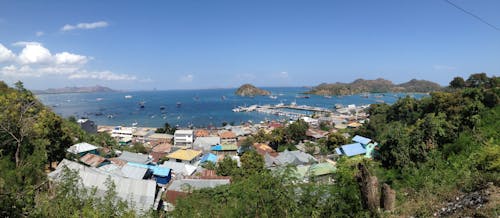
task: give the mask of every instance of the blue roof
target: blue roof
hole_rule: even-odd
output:
[[[366,150],[364,146],[360,143],[352,143],[354,144],[349,144],[341,146],[342,153],[346,155],[347,156],[353,156],[366,153]]]
[[[352,141],[360,143],[365,145],[369,143],[371,141],[373,141],[371,139],[357,135],[353,137]]]
[[[153,166],[152,169],[153,171],[153,175],[164,177],[168,176],[170,173],[170,169],[168,168],[156,166]]]
[[[127,165],[139,167],[148,169],[152,171],[153,173],[153,175],[160,176],[168,176],[170,172],[171,169],[169,168],[157,166],[142,164],[132,162],[128,162]]]
[[[222,149],[222,145],[218,144],[211,147],[212,152],[213,151],[221,151]]]
[[[207,161],[209,161],[215,163],[217,162],[217,156],[211,153],[207,153],[209,154],[206,154],[202,157],[200,162],[203,163]]]

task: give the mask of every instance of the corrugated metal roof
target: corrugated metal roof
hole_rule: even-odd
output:
[[[99,166],[102,162],[106,161],[106,159],[105,158],[98,155],[93,154],[89,153],[87,153],[79,159],[82,162],[90,166],[95,167]]]
[[[142,180],[119,177],[105,173],[94,168],[86,167],[83,165],[67,160],[63,160],[53,172],[49,173],[49,178],[58,181],[61,177],[62,173],[62,169],[66,166],[72,170],[76,170],[79,174],[81,181],[85,188],[91,188],[95,187],[97,190],[96,194],[99,196],[104,196],[107,189],[105,183],[107,178],[111,178],[112,182],[115,183],[117,196],[124,200],[128,201],[130,206],[134,206],[136,209],[143,210],[148,210],[153,207],[156,191],[156,182],[151,180]]]
[[[190,149],[181,149],[174,152],[167,156],[168,158],[173,159],[177,159],[181,160],[190,161],[194,159],[201,154],[201,151],[194,150]]]
[[[182,163],[171,161],[165,161],[161,166],[160,164],[161,167],[170,168],[175,174],[180,175],[189,176],[191,175],[196,171],[197,167],[189,164]]]
[[[147,171],[147,169],[126,164],[121,169],[121,171],[125,177],[136,179],[143,179]]]
[[[134,163],[129,162],[128,164],[127,162],[127,166],[133,166],[139,168],[145,169],[147,171],[148,169],[152,171],[153,175],[160,176],[165,177],[163,176],[168,176],[170,173],[170,168],[158,166],[142,164]]]
[[[369,142],[373,140],[370,139],[362,136],[357,135],[353,137],[352,141],[360,143],[365,145],[369,143]]]
[[[147,155],[138,153],[134,153],[126,151],[123,151],[121,155],[118,158],[122,160],[124,160],[128,162],[132,162],[144,164],[150,163],[153,160]]]
[[[277,166],[292,165],[301,165],[305,164],[316,163],[317,159],[312,156],[311,155],[304,152],[298,150],[296,151],[291,151],[285,150],[284,152],[280,152],[276,158],[274,158],[274,164],[279,165]]]
[[[168,143],[164,143],[159,145],[158,145],[153,148],[152,151],[154,152],[163,153],[167,153],[171,151],[171,149],[172,145]]]
[[[353,144],[349,144],[341,146],[340,149],[341,153],[346,155],[347,156],[353,156],[361,154],[363,154],[367,151],[361,143],[351,143]]]
[[[336,167],[332,164],[328,162],[324,162],[326,163],[320,163],[312,165],[309,169],[309,175],[312,176],[319,176],[323,175],[332,174],[336,172]]]
[[[89,151],[96,150],[98,147],[85,142],[81,142],[83,143],[80,143],[73,145],[66,150],[70,153],[76,154]]]

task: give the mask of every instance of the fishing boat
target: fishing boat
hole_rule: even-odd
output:
[[[181,102],[177,102],[176,105],[177,107],[181,107],[182,103],[181,105]]]
[[[277,96],[273,95],[272,95],[268,97],[272,99],[277,99]]]
[[[96,101],[102,101],[104,99],[102,98],[96,98]]]
[[[138,103],[140,108],[145,108],[145,102],[143,101],[141,101]]]
[[[130,95],[125,95],[124,98],[127,99],[131,99],[133,97]]]
[[[132,126],[137,126],[138,124],[139,123],[136,122],[132,123]]]
[[[296,98],[308,99],[311,97],[307,95],[301,95],[303,96],[297,95]]]
[[[324,96],[324,98],[331,99],[333,97],[331,96],[328,95]]]
[[[160,106],[160,110],[165,110],[167,108],[164,106]]]

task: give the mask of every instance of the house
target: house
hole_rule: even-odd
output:
[[[92,121],[88,119],[82,118],[77,120],[78,125],[86,132],[92,134],[98,133],[97,132],[97,125]]]
[[[146,143],[148,136],[152,134],[153,132],[152,130],[146,129],[140,129],[132,133],[133,141],[135,142]]]
[[[352,144],[343,145],[338,148],[335,149],[336,153],[339,155],[345,155],[349,157],[367,153],[364,145],[360,143],[350,143]]]
[[[80,143],[73,145],[67,149],[67,152],[77,155],[81,157],[88,153],[97,154],[98,154],[97,149],[99,148],[95,146],[85,142],[81,142],[83,143]]]
[[[212,163],[216,164],[217,160],[217,155],[215,155],[211,153],[206,153],[208,154],[203,155],[200,161],[200,163],[212,162]]]
[[[153,148],[150,154],[152,156],[153,160],[153,162],[157,163],[160,159],[167,156],[167,154],[171,152],[172,146],[172,145],[168,143],[164,143],[159,145],[158,145]]]
[[[134,163],[130,163],[130,162],[126,164],[132,166],[134,166],[140,168],[148,169],[148,173],[152,175],[156,181],[159,186],[162,186],[168,183],[171,179],[171,169],[166,167],[160,166],[142,164]]]
[[[96,196],[104,197],[106,195],[108,188],[106,184],[108,179],[115,185],[115,190],[118,197],[122,200],[127,201],[130,207],[133,207],[137,210],[144,212],[152,208],[155,202],[156,190],[156,182],[149,180],[141,180],[121,177],[105,173],[95,168],[87,167],[78,163],[64,159],[57,167],[56,170],[48,174],[49,179],[56,182],[61,181],[63,173],[65,167],[77,171],[82,185],[86,188],[89,189],[95,188],[96,192],[95,191]]]
[[[138,153],[134,153],[126,151],[123,151],[121,155],[117,158],[128,162],[132,162],[142,164],[148,164],[152,162],[152,158],[147,155]]]
[[[333,164],[329,162],[323,162],[325,163],[320,163],[312,165],[308,170],[307,174],[312,181],[314,182],[325,183],[329,183],[333,182],[333,175],[336,171],[337,170],[334,164]]]
[[[169,161],[180,162],[184,163],[191,164],[195,163],[198,159],[202,152],[197,150],[187,149],[180,149],[168,155]]]
[[[209,134],[208,130],[202,129],[198,129],[200,130],[196,130],[194,133],[194,134],[196,138],[201,137],[208,137],[209,135]]]
[[[220,144],[221,142],[220,137],[197,137],[194,142],[193,145],[193,149],[200,150],[204,152],[209,152],[212,146],[215,145]]]
[[[111,163],[105,158],[95,154],[89,153],[87,153],[79,159],[80,161],[81,162],[89,166],[94,167],[98,167]]]
[[[253,146],[256,152],[263,156],[265,156],[265,154],[269,154],[270,156],[274,157],[278,156],[278,153],[272,148],[268,145],[263,143],[254,143]]]
[[[174,134],[174,146],[181,147],[192,147],[193,141],[193,130],[176,130]]]
[[[134,128],[129,127],[125,127],[117,126],[113,128],[111,132],[111,136],[119,141],[124,142],[131,142],[132,140],[134,129]]]
[[[237,142],[237,138],[236,134],[230,131],[221,131],[220,133],[219,131],[219,136],[221,139],[221,143],[235,143]]]
[[[316,140],[318,139],[325,138],[330,133],[327,131],[325,131],[318,129],[309,128],[306,132],[306,136],[307,136],[312,139]]]
[[[167,189],[167,193],[166,194],[167,198],[167,202],[175,205],[176,201],[179,197],[183,197],[194,190],[205,188],[213,188],[222,185],[226,185],[230,184],[230,179],[181,179],[179,180],[174,180],[171,184]]]
[[[275,166],[298,165],[304,165],[308,164],[317,163],[317,159],[312,156],[311,155],[304,152],[298,150],[294,151],[290,151],[286,150],[284,152],[280,152],[279,151],[278,156],[275,157],[273,162]]]
[[[372,139],[357,135],[355,135],[352,140],[353,142],[357,142],[362,144],[365,145],[369,144],[372,140]]]
[[[172,171],[175,175],[175,177],[179,178],[185,176],[190,176],[196,171],[197,167],[192,165],[178,162],[169,161],[165,161],[164,163],[160,165],[162,167],[171,169]]]
[[[141,180],[149,177],[149,175],[147,175],[148,169],[127,164],[126,163],[122,165],[115,164],[111,163],[113,164],[108,164],[100,167],[97,169],[109,174],[114,175],[116,176]]]
[[[221,143],[223,144],[218,144],[211,147],[211,151],[216,153],[218,155],[236,155],[238,147],[237,147],[236,143]]]
[[[352,140],[355,143],[347,144],[335,149],[337,154],[341,155],[345,155],[349,157],[355,156],[358,155],[365,154],[365,156],[371,158],[373,153],[377,148],[378,144],[372,141],[372,139],[357,135],[355,136],[354,136]]]
[[[300,118],[308,124],[314,126],[318,126],[319,124],[319,123],[318,119],[313,118],[309,117],[302,117]]]
[[[171,143],[174,136],[170,134],[156,133],[150,134],[152,135],[147,136],[146,141],[147,142],[153,147],[156,145],[164,143]]]

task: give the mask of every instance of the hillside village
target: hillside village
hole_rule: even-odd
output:
[[[357,135],[353,137],[346,133],[340,134],[338,128],[332,128],[321,130],[318,120],[309,117],[305,117],[298,121],[307,126],[304,139],[299,141],[293,146],[285,149],[273,147],[269,142],[255,142],[249,145],[247,139],[263,133],[270,134],[275,130],[284,128],[295,122],[282,123],[275,121],[265,123],[253,124],[249,123],[238,126],[227,125],[221,128],[207,129],[181,129],[175,130],[174,134],[160,133],[155,133],[156,128],[109,126],[100,126],[88,131],[108,134],[118,142],[122,150],[95,145],[83,142],[74,145],[67,149],[67,158],[60,162],[54,171],[49,173],[49,178],[56,180],[61,177],[64,167],[77,171],[85,187],[97,187],[98,193],[103,193],[107,190],[104,182],[109,176],[117,186],[117,195],[139,209],[145,211],[152,209],[172,210],[175,206],[177,199],[187,195],[190,191],[205,188],[210,188],[231,183],[231,176],[223,175],[217,171],[217,167],[224,158],[229,158],[241,166],[241,159],[246,152],[254,152],[263,158],[266,169],[273,170],[290,166],[295,166],[295,175],[304,183],[315,183],[330,184],[334,182],[333,176],[336,171],[336,160],[339,156],[372,158],[380,145],[366,137]],[[340,145],[332,152],[319,151],[318,141],[327,139],[330,134],[341,135],[346,143]],[[143,153],[130,152],[125,149],[138,144],[144,145],[145,149]],[[83,127],[91,121],[84,119],[77,122]],[[344,128],[355,128],[357,125],[338,125]]]

